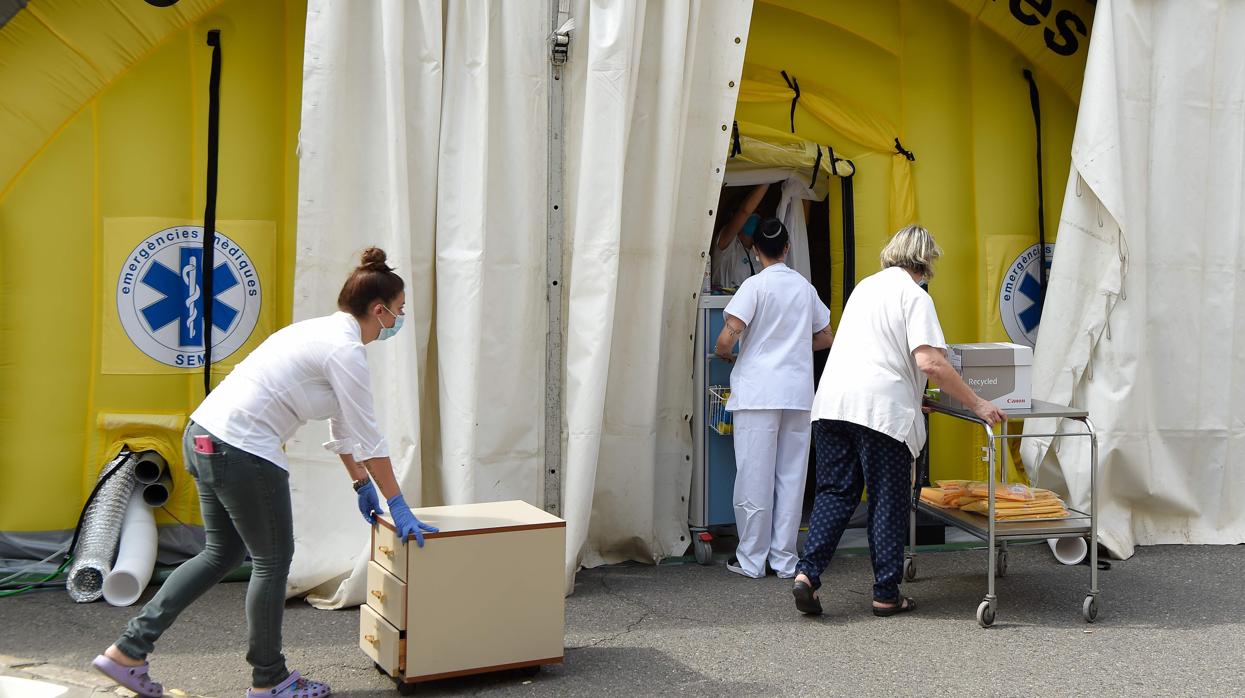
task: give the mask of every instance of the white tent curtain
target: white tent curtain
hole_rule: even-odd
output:
[[[443,11],[441,3],[311,1],[308,5],[304,58],[294,308],[295,321],[334,312],[337,291],[365,246],[381,246],[408,285],[405,331],[393,340],[368,346],[373,388],[381,424],[403,489],[410,503],[435,500],[439,491],[426,492],[421,474],[436,457],[439,438],[436,409],[438,386],[432,328],[435,322],[438,173],[444,50]],[[288,591],[292,595],[314,590],[311,601],[328,607],[359,604],[364,596],[361,575],[367,560],[368,529],[358,513],[340,461],[320,446],[327,438],[327,424],[311,423],[288,444],[296,544]]]
[[[1073,150],[1072,164],[1041,328],[1035,350],[1034,397],[1087,408],[1100,433],[1100,537],[1113,554],[1127,558],[1140,543],[1245,543],[1245,447],[1245,306],[1240,299],[1245,287],[1245,85],[1245,4],[1231,0],[1200,0],[1177,3],[1107,0],[1097,6]],[[1027,439],[1021,453],[1031,478],[1068,489],[1073,506],[1088,507],[1090,453],[1086,439]],[[1053,423],[1026,423],[1029,433],[1050,432]]]
[[[567,581],[569,590],[577,562],[588,566],[631,559],[652,562],[687,549],[687,497],[690,492],[693,326],[727,149],[752,6],[751,0],[576,1],[572,6],[578,29],[567,76],[570,101],[566,152],[568,285],[565,399],[567,432],[563,511],[568,524]]]
[[[805,212],[805,202],[824,198],[825,192],[819,194],[809,187],[808,180],[796,174],[782,182],[782,192],[776,213],[778,218],[783,221],[789,233],[791,246],[786,262],[788,266],[803,275],[806,280],[812,283],[812,266],[809,250],[807,224]]]
[[[332,312],[337,290],[363,247],[382,246],[407,282],[407,329],[395,339],[369,349],[376,402],[404,491],[413,506],[520,498],[542,506],[546,233],[550,6],[543,2],[310,0],[308,11],[300,150],[299,230],[295,286],[295,319]],[[716,196],[734,103],[733,82],[741,71],[751,2],[572,2],[576,27],[565,78],[568,99],[565,214],[566,347],[563,517],[568,521],[567,590],[578,565],[625,559],[655,560],[686,548],[690,387],[692,322]],[[337,459],[320,448],[325,427],[311,424],[289,444],[297,542],[289,590],[327,608],[361,603],[368,537]]]

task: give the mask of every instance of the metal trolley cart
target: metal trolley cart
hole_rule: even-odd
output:
[[[1093,623],[1098,613],[1097,514],[1097,476],[1098,456],[1096,435],[1087,411],[1035,400],[1029,409],[1004,410],[1010,419],[1043,418],[1061,418],[1082,423],[1085,432],[1045,434],[1010,434],[1005,420],[1001,434],[996,434],[987,423],[968,410],[950,407],[940,397],[925,399],[924,404],[933,411],[982,425],[988,440],[983,461],[988,462],[988,517],[963,511],[936,507],[919,500],[919,483],[915,492],[911,516],[909,545],[904,562],[904,578],[910,581],[916,578],[915,553],[916,514],[921,512],[945,524],[962,530],[988,543],[989,554],[987,592],[976,612],[977,621],[984,629],[994,623],[997,607],[995,578],[1005,576],[1007,569],[1007,543],[1016,541],[1089,536],[1090,589],[1082,604],[1082,615],[1087,622]],[[1006,482],[1006,469],[998,466],[1003,462],[998,456],[1001,449],[1005,454],[1007,439],[1038,437],[1088,437],[1091,445],[1091,485],[1089,513],[1069,508],[1069,516],[1064,519],[995,520],[995,482]]]

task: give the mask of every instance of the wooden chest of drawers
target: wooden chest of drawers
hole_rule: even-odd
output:
[[[565,522],[521,500],[417,509],[412,512],[422,521],[441,528],[439,533],[426,534],[424,548],[398,540],[389,516],[379,516],[373,530],[367,578],[367,603],[360,610],[360,647],[382,670],[399,681],[399,688],[418,682],[507,669],[532,668],[563,661]]]

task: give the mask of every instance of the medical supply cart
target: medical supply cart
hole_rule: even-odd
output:
[[[917,512],[923,513],[945,524],[962,530],[986,542],[989,550],[987,593],[975,612],[979,625],[985,629],[994,623],[997,609],[995,578],[1007,575],[1007,542],[1089,536],[1090,574],[1090,589],[1082,604],[1082,613],[1086,622],[1093,623],[1098,614],[1097,507],[1097,478],[1098,456],[1096,435],[1087,411],[1035,400],[1029,408],[1003,410],[1009,419],[1046,418],[1063,419],[1080,422],[1085,432],[1014,434],[1009,432],[1008,421],[1003,422],[1002,433],[996,434],[988,424],[969,410],[950,407],[939,396],[925,398],[924,405],[936,412],[981,425],[985,429],[986,443],[982,460],[988,463],[987,495],[989,516],[935,506],[920,500],[920,485],[916,485],[911,516],[909,545],[904,564],[904,578],[909,581],[916,579],[915,554],[915,529]],[[1006,453],[1008,440],[1033,437],[1089,438],[1091,447],[1090,482],[1090,502],[1088,514],[1068,507],[1069,516],[1061,519],[1026,519],[995,521],[996,482],[1006,482],[1006,469],[999,453]]]
[[[696,560],[705,566],[712,563],[712,528],[735,525],[732,502],[736,469],[732,436],[733,425],[730,413],[725,410],[725,403],[729,396],[731,364],[713,355],[716,341],[724,325],[723,310],[731,299],[732,295],[701,295],[697,313],[693,375],[695,396],[692,419],[693,463],[689,508],[689,523]]]

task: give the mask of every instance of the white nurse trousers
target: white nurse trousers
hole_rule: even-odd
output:
[[[764,577],[766,560],[779,577],[793,577],[799,557],[796,548],[802,509],[810,443],[811,427],[809,410],[739,410],[733,412],[733,437],[736,462],[736,474],[733,502],[739,540],[736,555],[739,565],[748,577]]]

